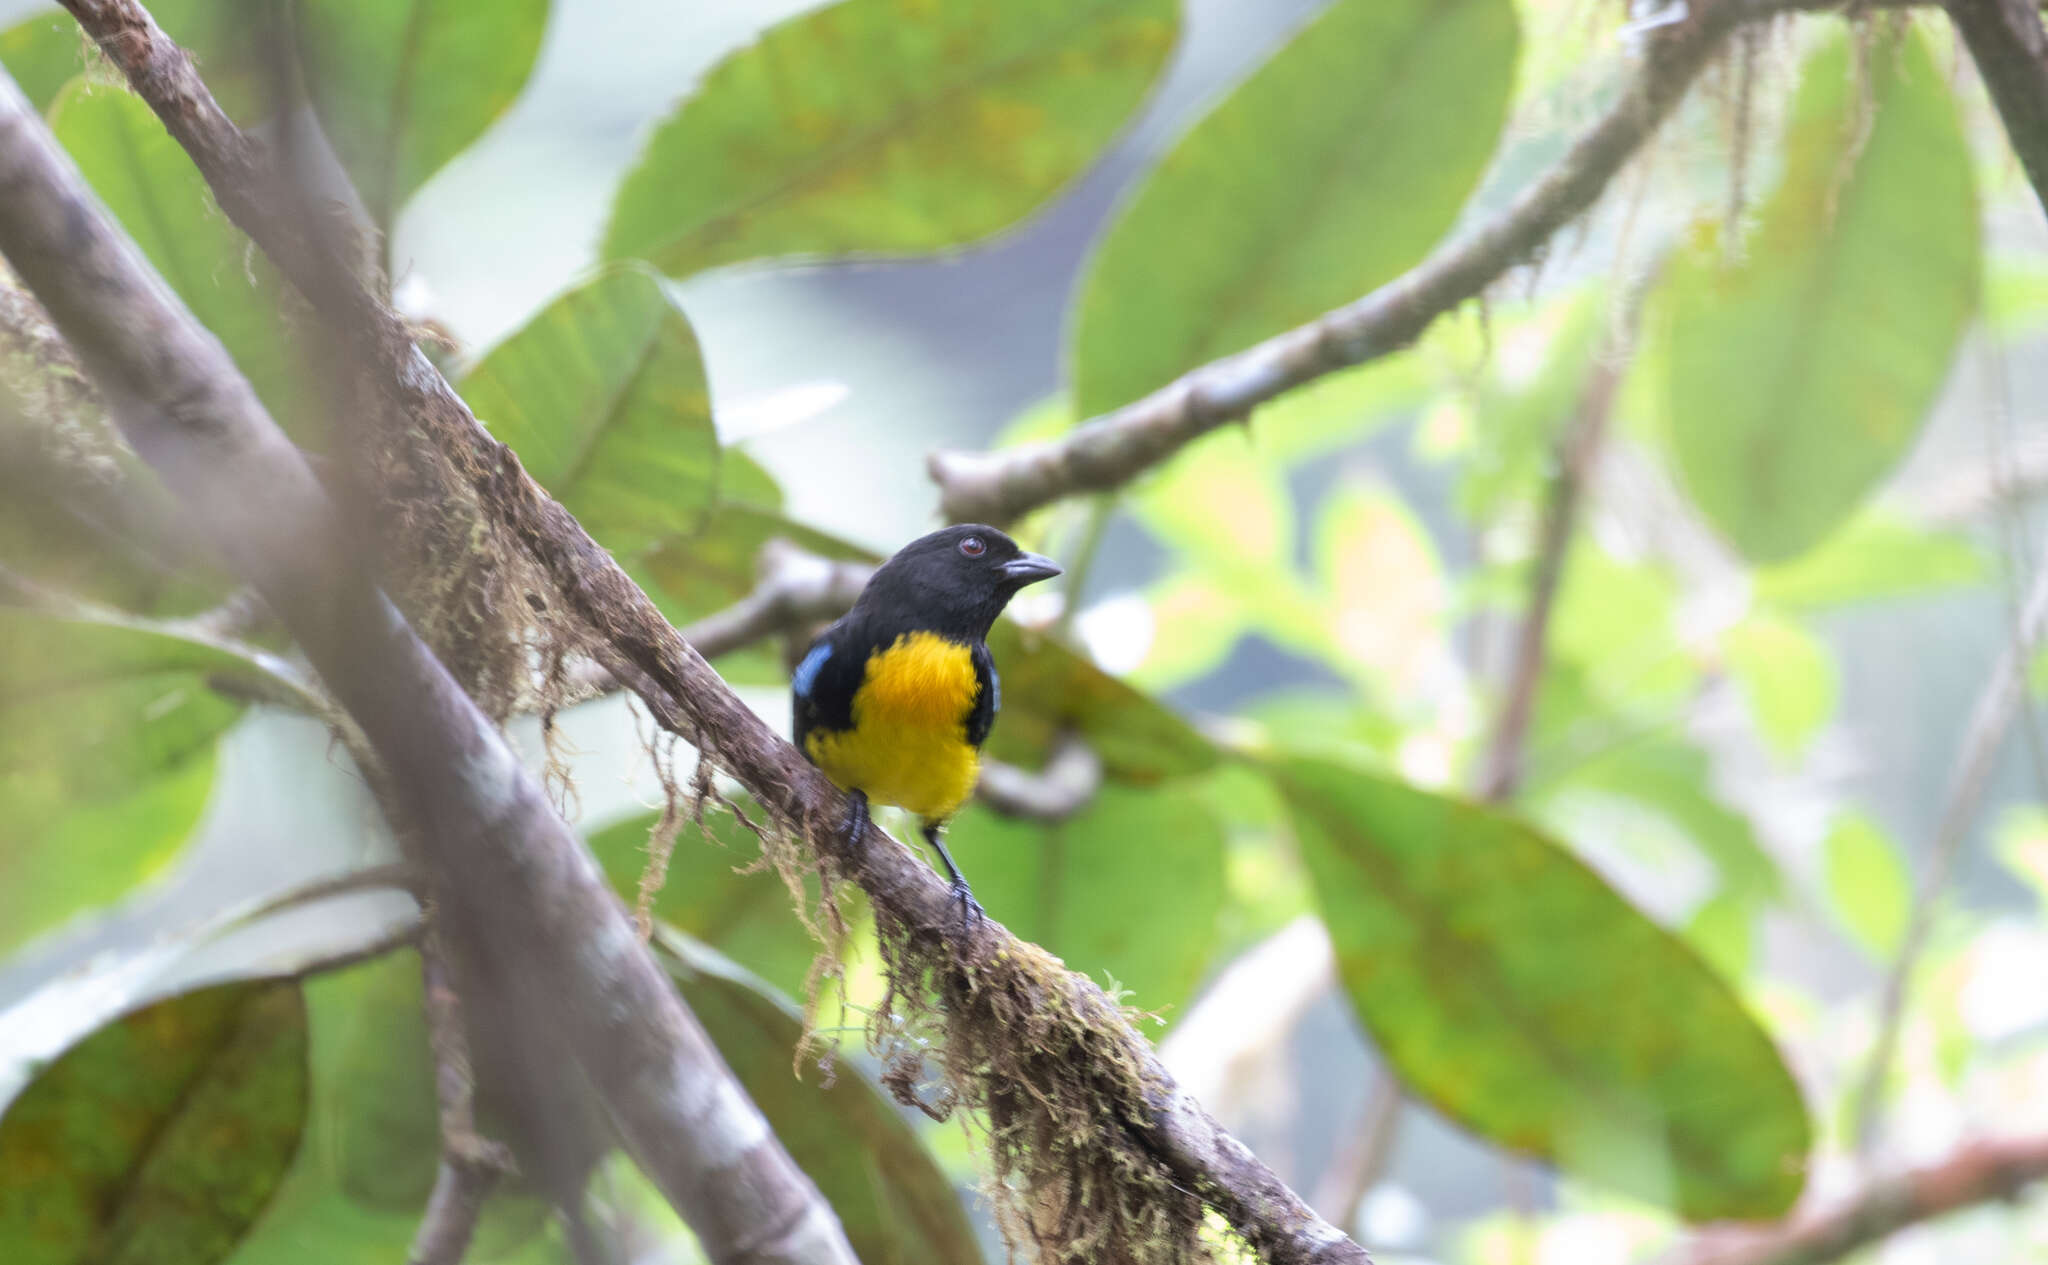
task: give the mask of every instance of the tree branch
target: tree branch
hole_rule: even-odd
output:
[[[790,1161],[648,952],[597,868],[498,733],[368,579],[326,496],[302,456],[275,426],[216,338],[203,329],[119,231],[13,84],[0,76],[0,250],[42,302],[87,369],[134,450],[159,473],[207,543],[263,595],[356,723],[391,779],[413,848],[463,984],[481,971],[515,972],[547,1006],[546,1021],[565,1032],[629,1150],[720,1261],[850,1262],[853,1253],[814,1185]]]
[[[2043,207],[2048,213],[2048,28],[2044,28],[2038,0],[1943,0],[1943,6],[1966,43],[2002,120],[2008,139]]]
[[[2016,1198],[2025,1188],[2048,1177],[2048,1136],[2000,1141],[1979,1141],[1962,1147],[1941,1161],[1874,1184],[1850,1201],[1816,1215],[1798,1218],[1764,1231],[1735,1230],[1706,1237],[1683,1258],[1688,1265],[1825,1265],[1908,1227],[1979,1204]]]
[[[947,521],[1006,523],[1067,495],[1117,488],[1204,434],[1316,378],[1383,357],[1409,345],[1435,320],[1475,296],[1537,252],[1556,232],[1593,206],[1614,176],[1656,130],[1727,36],[1740,24],[1796,9],[1835,7],[1807,0],[1692,0],[1687,18],[1644,33],[1640,67],[1608,111],[1574,141],[1563,158],[1496,216],[1369,295],[1242,352],[1201,367],[1132,404],[1084,423],[1059,439],[990,453],[933,452],[927,466],[941,493],[941,514]]]

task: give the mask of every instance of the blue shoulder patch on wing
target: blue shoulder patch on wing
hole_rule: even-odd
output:
[[[820,643],[811,649],[797,667],[792,678],[793,692],[800,697],[808,697],[815,684],[817,675],[831,655],[830,644]]]
[[[989,679],[991,698],[990,712],[991,718],[999,713],[1001,705],[1001,691],[999,675],[991,668]]]

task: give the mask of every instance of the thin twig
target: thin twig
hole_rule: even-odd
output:
[[[1976,700],[1961,747],[1950,772],[1948,791],[1928,862],[1917,889],[1908,926],[1896,958],[1887,974],[1880,1002],[1878,1035],[1854,1100],[1853,1125],[1858,1151],[1867,1155],[1875,1142],[1878,1111],[1895,1053],[1914,968],[1925,949],[1946,888],[1973,823],[1997,755],[2016,714],[2026,704],[2028,667],[2048,628],[2048,564],[2037,569],[2034,580],[2006,646]]]
[[[1626,369],[1647,286],[1639,284],[1614,317],[1591,366],[1575,414],[1557,446],[1526,607],[1518,627],[1503,696],[1503,703],[1487,747],[1478,784],[1479,798],[1490,803],[1503,803],[1515,796],[1522,779],[1527,734],[1546,661],[1550,619],[1592,471],[1604,441],[1613,405]]]
[[[514,1171],[513,1157],[507,1147],[477,1134],[473,1105],[474,1083],[460,1005],[434,937],[429,936],[422,947],[423,1006],[436,1067],[435,1084],[443,1152],[426,1211],[408,1254],[408,1265],[458,1265],[466,1252],[485,1201],[499,1180]]]

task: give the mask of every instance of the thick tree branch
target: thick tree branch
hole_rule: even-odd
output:
[[[2044,27],[2038,0],[1943,0],[1943,5],[1966,44],[2004,124],[2008,139],[2043,207],[2048,213],[2048,29]]]
[[[1302,326],[1192,372],[1130,405],[1084,423],[1060,439],[989,453],[938,451],[929,458],[929,473],[941,490],[941,515],[948,521],[1009,522],[1064,496],[1119,487],[1194,439],[1309,381],[1383,357],[1410,344],[1436,319],[1483,292],[1507,271],[1535,255],[1560,229],[1592,207],[1621,168],[1652,135],[1730,33],[1743,22],[1792,10],[1832,6],[1800,0],[1691,0],[1688,17],[1644,33],[1640,67],[1607,112],[1576,139],[1562,159],[1497,215],[1377,290]]]
[[[1762,1231],[1736,1230],[1703,1238],[1684,1259],[1687,1265],[1826,1265],[1901,1230],[1979,1204],[2017,1198],[2025,1188],[2048,1177],[2048,1137],[1969,1143],[1939,1162],[1876,1183],[1845,1204]]]
[[[389,777],[411,839],[466,995],[478,973],[516,973],[567,1037],[630,1151],[721,1261],[849,1262],[853,1253],[815,1187],[796,1169],[646,950],[594,864],[491,724],[371,583],[311,469],[267,414],[218,341],[201,327],[112,222],[11,81],[0,79],[0,251],[37,295],[94,380],[132,447],[163,479],[208,544],[264,596],[358,726]]]

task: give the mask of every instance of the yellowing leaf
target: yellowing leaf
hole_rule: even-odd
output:
[[[1408,1090],[1500,1145],[1563,1162],[1583,1175],[1667,1204],[1689,1219],[1759,1219],[1783,1215],[1800,1193],[1812,1133],[1800,1092],[1772,1042],[1723,981],[1560,846],[1511,817],[1325,759],[1287,758],[1270,766],[1291,812],[1350,1001]]]

